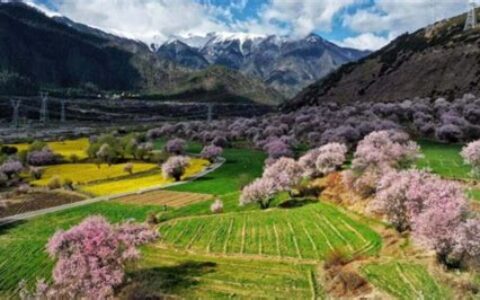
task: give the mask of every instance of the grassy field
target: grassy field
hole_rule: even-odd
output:
[[[82,139],[68,140],[61,142],[48,142],[48,147],[54,152],[63,156],[68,160],[71,155],[76,155],[80,159],[87,158],[86,150],[88,149],[89,143],[87,138],[80,138]],[[27,150],[30,145],[31,144],[23,143],[21,144],[13,144],[19,151],[23,150]]]
[[[427,271],[423,266],[409,263],[393,262],[381,264],[370,264],[363,268],[363,272],[366,276],[370,283],[384,291],[397,299],[403,299],[407,300],[412,299],[451,299],[451,293],[445,288],[440,285]]]
[[[136,191],[142,189],[165,185],[174,182],[174,180],[169,178],[164,178],[159,170],[158,172],[144,176],[128,178],[85,186],[81,188],[81,190],[96,196],[102,196],[127,193]],[[202,171],[209,163],[208,161],[201,159],[196,159],[194,158],[190,160],[190,164],[185,173],[182,179],[186,179]]]
[[[480,189],[473,189],[468,191],[468,196],[472,199],[476,201],[479,201],[480,203]]]
[[[229,193],[240,191],[241,186],[252,181],[257,177],[261,176],[266,155],[263,152],[245,149],[227,148],[222,156],[226,158],[226,161],[223,166],[211,173],[195,181],[179,186],[169,188],[169,190],[200,193],[218,195],[223,195]]]
[[[326,255],[338,249],[348,254],[375,254],[381,246],[381,239],[379,235],[368,227],[350,218],[331,205],[323,203],[316,203],[293,209],[275,209],[268,211],[254,211],[246,213],[224,214],[206,217],[196,217],[176,220],[163,224],[160,229],[167,244],[182,249],[195,251],[199,253],[211,253],[231,255],[255,255],[281,257],[292,257],[300,259],[324,259]]]
[[[292,264],[262,260],[250,260],[234,258],[208,257],[193,254],[182,251],[152,247],[148,247],[143,252],[143,258],[136,270],[132,270],[129,274],[134,280],[142,283],[133,288],[136,294],[151,295],[162,293],[186,299],[318,299],[324,298],[323,289],[315,282],[315,266],[303,263]],[[123,290],[123,295],[127,295],[128,287]]]
[[[39,180],[32,181],[32,184],[40,186],[46,186],[52,177],[58,176],[63,180],[68,178],[77,184],[87,184],[96,181],[113,179],[130,175],[124,169],[126,164],[116,164],[109,166],[106,164],[101,164],[99,165],[91,163],[76,163],[74,164],[65,164],[49,166],[44,168],[42,178]],[[145,163],[133,162],[133,174],[155,169],[158,165],[150,163]]]
[[[429,169],[433,172],[447,178],[463,179],[464,178],[471,178],[471,168],[467,165],[465,165],[460,154],[463,145],[442,144],[442,143],[427,141],[419,141],[424,157],[417,164],[419,168],[425,168]]]

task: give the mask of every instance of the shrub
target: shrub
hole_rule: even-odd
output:
[[[149,212],[146,219],[146,223],[151,226],[159,224],[160,220],[158,218],[156,213],[154,212]]]
[[[139,258],[137,247],[157,239],[158,234],[144,226],[127,223],[116,225],[109,224],[103,217],[93,216],[86,219],[79,224],[66,231],[61,230],[56,232],[50,239],[47,245],[47,251],[51,257],[57,260],[53,272],[53,282],[50,286],[39,280],[35,297],[41,298],[98,299],[105,299],[114,297],[114,288],[118,286],[123,282],[125,273],[125,263]],[[28,291],[23,291],[23,295],[28,295]]]
[[[184,153],[185,151],[185,147],[186,143],[185,140],[177,138],[176,138],[168,141],[165,147],[165,150],[169,153],[177,155],[180,155]]]
[[[316,163],[316,167],[318,171],[324,175],[326,175],[336,170],[343,165],[346,159],[347,147],[343,144],[335,143],[331,143],[323,146],[319,148]]]
[[[243,188],[240,198],[240,205],[245,205],[251,203],[258,203],[262,209],[268,208],[274,196],[277,191],[277,183],[271,178],[259,178],[254,181],[250,184]]]
[[[61,177],[55,176],[51,178],[47,184],[47,187],[52,190],[61,188],[62,187],[62,183],[60,178]]]
[[[218,213],[222,213],[223,211],[223,203],[220,199],[216,199],[212,204],[210,207],[211,212],[216,214]]]
[[[37,167],[30,167],[29,172],[31,177],[32,177],[36,180],[37,180],[41,179],[42,175],[42,169]]]
[[[7,185],[8,183],[8,179],[7,175],[6,175],[2,172],[0,172],[0,187],[3,187]]]
[[[131,175],[133,174],[133,170],[134,166],[132,163],[127,163],[124,167],[123,169],[125,170],[123,171]]]
[[[78,155],[74,154],[72,154],[69,156],[69,160],[73,163],[77,163],[79,160],[79,159]]]
[[[173,156],[168,159],[163,165],[162,163],[162,172],[164,177],[167,178],[173,178],[176,180],[174,181],[179,181],[185,172],[186,169],[189,164],[189,160],[187,157],[183,156]]]
[[[213,145],[209,145],[211,146],[205,146],[202,150],[200,154],[200,156],[204,159],[211,161],[209,162],[213,162],[223,153],[223,149],[220,147]]]
[[[64,189],[65,188],[69,190],[74,190],[73,181],[69,178],[65,178],[63,182]]]
[[[480,176],[480,140],[478,140],[470,143],[463,148],[461,152],[461,155],[466,163],[472,166],[472,171],[475,177],[476,176]]]

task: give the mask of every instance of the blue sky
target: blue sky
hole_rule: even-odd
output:
[[[444,18],[454,16],[467,10],[467,0],[229,0],[25,0],[51,12],[58,13],[80,22],[114,33],[141,40],[147,43],[160,43],[168,39],[173,35],[204,35],[209,32],[241,32],[253,34],[274,34],[287,35],[293,38],[304,37],[313,31],[325,38],[341,45],[363,49],[375,50],[381,47],[397,36],[407,31],[412,31]]]

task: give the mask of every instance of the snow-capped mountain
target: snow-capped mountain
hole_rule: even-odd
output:
[[[292,95],[311,83],[325,76],[345,63],[358,60],[370,52],[340,47],[327,41],[315,34],[311,34],[302,39],[295,39],[274,35],[260,35],[241,33],[211,33],[203,37],[194,36],[180,37],[175,37],[157,49],[157,54],[162,57],[170,59],[185,67],[196,69],[205,67],[205,61],[210,65],[221,65],[241,72],[247,75],[262,78],[267,84],[288,95]]]

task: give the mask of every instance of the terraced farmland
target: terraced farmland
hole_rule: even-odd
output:
[[[161,293],[189,299],[224,299],[228,298],[251,299],[308,299],[323,298],[324,295],[322,289],[315,280],[315,265],[303,263],[290,264],[265,260],[257,260],[198,256],[182,251],[164,249],[153,246],[143,250],[143,258],[137,269],[129,272],[133,279],[141,284],[135,287],[135,294],[154,295]]]
[[[365,225],[355,221],[329,204],[319,203],[300,208],[289,210],[277,209],[265,212],[257,211],[246,213],[227,214],[205,217],[194,217],[176,220],[163,224],[160,228],[166,243],[177,248],[199,251],[201,253],[211,253],[231,255],[255,255],[320,260],[333,251],[339,249],[350,255],[357,254],[375,254],[381,246],[381,239],[378,234]]]
[[[145,205],[165,205],[171,207],[182,207],[190,205],[195,203],[200,202],[211,199],[212,195],[194,193],[178,192],[161,190],[137,195],[133,195],[119,198],[114,201],[117,202],[126,204]]]
[[[427,271],[423,266],[417,264],[398,262],[392,262],[381,264],[371,264],[364,267],[363,272],[371,283],[397,299],[448,299],[452,296],[448,290],[440,285]]]

